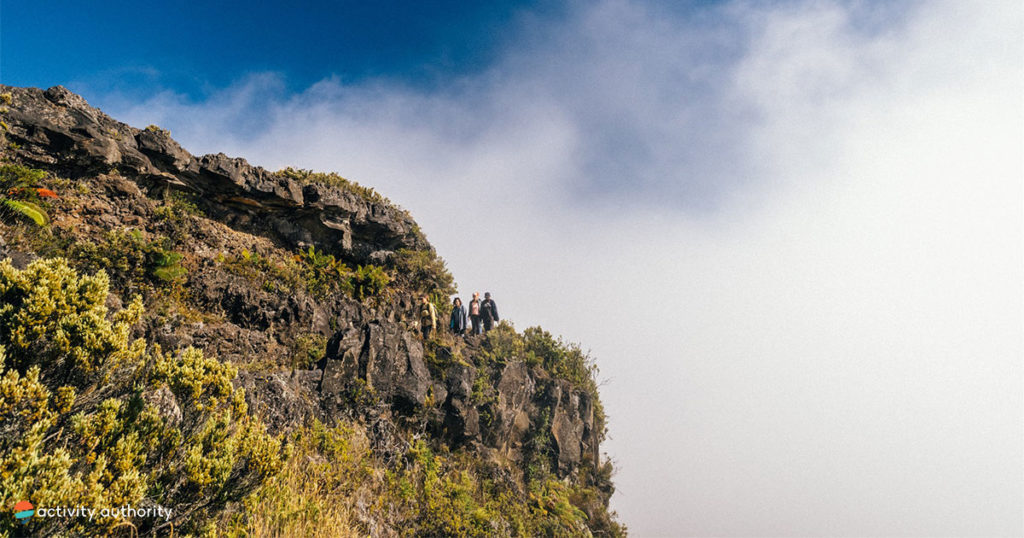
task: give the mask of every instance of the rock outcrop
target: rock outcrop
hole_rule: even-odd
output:
[[[249,164],[243,159],[218,154],[194,157],[173,140],[167,131],[154,127],[138,129],[116,121],[87,103],[83,98],[60,86],[45,90],[0,86],[0,91],[11,94],[11,102],[4,116],[6,134],[12,158],[29,165],[50,169],[69,178],[116,172],[145,186],[185,189],[199,194],[214,217],[241,231],[271,232],[276,240],[294,247],[314,244],[356,260],[367,261],[378,251],[392,251],[400,248],[421,249],[429,246],[407,213],[383,201],[369,200],[355,191],[314,184],[303,184],[296,180]]]

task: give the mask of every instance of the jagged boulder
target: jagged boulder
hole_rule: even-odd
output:
[[[511,455],[512,452],[521,448],[524,440],[524,434],[529,430],[532,423],[531,416],[537,411],[533,401],[536,383],[528,367],[521,362],[511,362],[501,371],[497,386],[497,402],[493,412],[494,419],[487,432],[488,444]]]
[[[480,412],[471,400],[473,387],[477,372],[473,367],[465,364],[454,364],[445,372],[447,397],[442,408],[445,412],[443,429],[450,441],[456,444],[461,444],[480,440]]]
[[[358,329],[347,329],[337,334],[328,343],[321,384],[322,391],[329,394],[343,391],[357,380],[380,398],[404,408],[411,408],[422,405],[433,386],[432,378],[423,360],[423,344],[416,336],[397,323],[374,319]]]
[[[245,389],[251,413],[261,418],[272,431],[288,431],[307,423],[314,418],[324,421],[330,420],[324,414],[319,402],[317,387],[319,380],[319,372],[314,370],[298,370],[290,373],[286,372],[258,373],[241,371],[234,384]]]
[[[584,435],[593,425],[592,408],[586,404],[590,400],[583,392],[573,391],[569,383],[563,380],[559,380],[551,384],[546,399],[552,403],[551,430],[557,447],[559,469],[565,472],[575,467],[580,461],[586,446],[584,442]]]

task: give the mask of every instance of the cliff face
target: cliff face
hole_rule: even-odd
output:
[[[289,170],[274,173],[222,154],[193,157],[160,128],[137,129],[113,120],[61,86],[45,90],[2,86],[0,161],[48,171],[57,199],[48,203],[50,225],[44,230],[8,219],[0,224],[0,256],[23,268],[33,258],[65,257],[82,272],[106,271],[114,288],[107,304],[114,310],[141,294],[147,313],[135,329],[136,335],[171,352],[192,346],[239,367],[235,385],[245,388],[250,412],[265,421],[271,432],[293,432],[315,420],[329,425],[352,420],[363,428],[375,455],[388,462],[410,450],[414,439],[427,439],[439,449],[464,451],[524,479],[538,465],[571,484],[599,466],[599,447],[605,426],[589,364],[576,348],[566,348],[538,329],[519,334],[506,325],[484,337],[422,339],[416,330],[416,297],[431,292],[442,309],[452,288],[451,278],[410,215],[369,189],[332,176]],[[604,521],[611,484],[605,482],[595,502],[580,507],[592,521]],[[383,535],[399,532],[365,520],[360,528]],[[158,408],[172,415],[182,402],[166,401]]]

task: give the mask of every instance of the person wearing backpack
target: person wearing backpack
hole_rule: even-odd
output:
[[[490,292],[485,292],[485,298],[480,306],[481,316],[484,326],[484,332],[490,331],[493,327],[493,323],[500,321],[497,310],[496,303],[491,298]]]
[[[452,332],[457,335],[463,334],[466,329],[466,310],[462,303],[460,298],[456,297],[453,302],[453,306],[451,316],[450,315],[449,327]]]
[[[477,335],[482,334],[481,313],[481,302],[479,298],[479,292],[473,292],[473,298],[469,305],[469,316],[471,323],[471,334]]]
[[[429,300],[428,295],[423,295],[421,298],[420,315],[420,327],[424,340],[427,340],[432,330],[436,329],[437,321],[437,316],[435,307]]]

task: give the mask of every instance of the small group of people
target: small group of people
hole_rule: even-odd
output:
[[[471,334],[482,334],[491,330],[496,322],[500,321],[496,305],[489,292],[484,293],[484,300],[480,300],[479,293],[475,292],[471,301],[468,306],[468,316]],[[450,331],[455,334],[465,334],[467,327],[467,309],[462,303],[461,299],[456,297],[453,302],[453,306],[449,324]]]
[[[500,320],[495,302],[491,297],[490,292],[486,292],[482,301],[479,296],[479,292],[475,292],[472,299],[467,308],[457,296],[454,300],[449,321],[449,329],[453,334],[460,335],[465,334],[468,328],[471,334],[478,335],[491,330],[494,326]],[[421,297],[420,320],[420,327],[424,339],[429,338],[430,332],[437,327],[437,314],[434,305],[429,301],[429,297],[425,295]],[[467,327],[467,317],[470,325]]]

